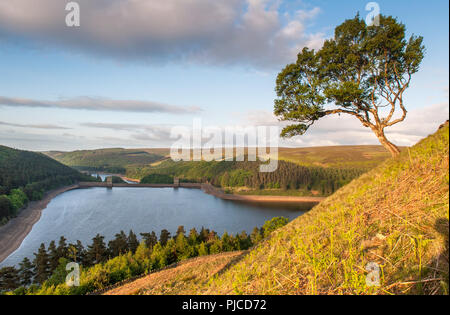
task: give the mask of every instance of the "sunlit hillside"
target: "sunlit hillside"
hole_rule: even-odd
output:
[[[338,191],[312,210],[274,233],[247,254],[241,254],[236,264],[208,279],[202,279],[195,266],[170,281],[156,283],[157,275],[140,282],[134,293],[165,294],[169,293],[184,294],[423,294],[448,294],[449,170],[449,127],[447,122],[439,131],[420,142],[412,148],[404,151],[398,160],[389,160]],[[370,281],[376,281],[379,274],[379,286],[372,286]],[[368,274],[375,270],[374,265],[379,267],[379,273]]]

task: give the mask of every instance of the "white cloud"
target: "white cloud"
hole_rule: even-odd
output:
[[[294,60],[299,49],[307,45],[316,48],[323,43],[323,34],[307,33],[305,23],[316,16],[320,11],[318,7],[307,11],[298,11],[292,16],[280,10],[280,1],[262,0],[98,0],[78,0],[80,7],[81,26],[77,28],[68,28],[65,24],[65,1],[57,0],[16,0],[0,2],[0,41],[16,41],[20,39],[45,45],[51,44],[98,55],[122,59],[141,60],[148,62],[164,62],[170,60],[218,64],[240,64],[253,66],[258,68],[277,67]]]
[[[351,116],[345,115],[338,116],[334,115],[325,117],[318,121],[309,129],[305,135],[296,137],[289,139],[283,139],[279,142],[281,146],[299,146],[303,147],[337,145],[379,145],[378,140],[370,129],[363,127],[357,119]],[[396,144],[402,146],[412,146],[421,139],[435,132],[440,125],[448,119],[449,115],[448,103],[441,103],[428,106],[423,108],[410,110],[405,121],[386,129],[386,134],[389,139]],[[265,111],[255,111],[246,113],[242,122],[243,125],[268,126],[279,125],[280,129],[288,123],[284,122],[278,122],[276,118],[272,113]]]
[[[25,107],[57,108],[74,109],[81,109],[105,111],[119,111],[160,113],[181,114],[188,114],[197,113],[202,110],[198,107],[194,106],[186,107],[172,105],[150,101],[134,100],[115,100],[104,98],[82,97],[67,99],[60,99],[56,101],[20,98],[16,98],[0,96],[0,106],[5,106],[16,107],[14,106]]]

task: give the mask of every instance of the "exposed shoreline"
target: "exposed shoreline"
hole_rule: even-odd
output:
[[[106,183],[82,183],[64,187],[47,192],[42,200],[30,202],[26,208],[21,211],[17,217],[12,219],[6,224],[0,227],[0,263],[4,261],[9,255],[19,248],[25,238],[29,233],[34,225],[40,219],[42,212],[53,198],[65,192],[76,189],[92,187],[106,187]],[[226,194],[221,190],[209,184],[196,184],[182,183],[180,186],[151,184],[142,185],[136,184],[114,184],[114,187],[169,187],[192,188],[201,189],[203,192],[225,200],[248,202],[275,203],[275,202],[290,203],[318,203],[326,197],[308,197],[286,196],[263,196]]]
[[[28,235],[35,223],[39,221],[43,210],[46,208],[50,201],[58,195],[67,191],[79,188],[77,184],[76,185],[68,186],[53,190],[50,191],[45,194],[42,200],[29,202],[28,206],[20,212],[18,216],[12,219],[3,226],[0,227],[0,263],[4,261],[8,256],[18,249],[27,235]]]
[[[327,197],[312,197],[304,196],[306,197],[296,196],[280,196],[258,195],[246,195],[226,194],[221,190],[209,184],[202,184],[202,190],[206,193],[217,197],[226,200],[240,201],[253,202],[265,202],[300,203],[319,203]]]

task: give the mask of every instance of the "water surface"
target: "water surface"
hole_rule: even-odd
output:
[[[179,225],[184,225],[186,232],[195,227],[198,232],[202,226],[213,230],[220,234],[226,231],[233,234],[243,231],[250,233],[255,226],[261,227],[265,221],[277,216],[284,216],[292,220],[313,206],[309,204],[282,204],[278,203],[267,205],[245,203],[225,200],[206,194],[199,189],[175,188],[139,188],[117,187],[110,189],[98,187],[86,189],[78,189],[66,192],[54,198],[43,212],[40,220],[34,225],[32,230],[24,240],[19,249],[10,255],[1,265],[15,265],[25,257],[34,258],[33,253],[37,251],[41,243],[48,245],[51,240],[58,241],[63,234],[73,244],[79,239],[85,247],[90,244],[93,237],[98,233],[104,236],[106,241],[113,239],[115,234],[123,230],[128,234],[131,228],[139,237],[139,233],[155,231],[159,237],[161,229],[166,229],[174,235]]]

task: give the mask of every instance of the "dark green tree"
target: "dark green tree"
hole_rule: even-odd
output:
[[[0,292],[3,291],[9,291],[17,289],[20,285],[20,282],[19,273],[17,269],[13,267],[4,267],[0,269]]]
[[[298,55],[297,62],[286,66],[277,77],[276,85],[277,99],[275,100],[274,113],[280,120],[294,123],[284,128],[281,135],[287,137],[302,135],[320,118],[335,114],[344,114],[356,117],[364,127],[370,128],[385,148],[395,157],[399,155],[399,149],[385,137],[385,129],[405,120],[407,112],[404,102],[404,93],[410,84],[412,76],[417,72],[424,56],[423,38],[412,35],[408,40],[405,34],[405,26],[392,17],[380,16],[379,26],[369,26],[358,16],[346,21],[335,29],[334,38],[327,40],[318,52],[304,48]]]
[[[112,257],[115,257],[124,254],[128,251],[128,239],[124,231],[121,231],[121,232],[115,235],[115,239],[111,240],[108,244],[109,252]]]
[[[66,241],[67,241],[65,237],[63,236],[61,236],[59,241],[58,244],[57,250],[59,258],[67,258],[68,256],[68,247]]]
[[[59,257],[60,259],[59,253],[56,246],[55,241],[51,241],[49,245],[47,250],[48,254],[49,262],[49,270],[51,274],[58,266],[59,264]]]
[[[89,265],[92,265],[97,264],[103,262],[107,259],[107,250],[106,245],[104,241],[104,237],[99,234],[97,234],[93,239],[93,240],[92,244],[88,246],[87,255],[87,260]]]
[[[39,248],[37,253],[33,254],[35,255],[34,263],[35,271],[34,269],[35,277],[35,281],[40,284],[41,284],[50,276],[50,272],[49,257],[46,250],[44,243],[42,243]]]
[[[169,240],[170,238],[170,232],[168,230],[164,229],[162,230],[161,231],[160,238],[160,242],[162,246],[165,246]]]
[[[5,195],[1,195],[0,198],[0,219],[9,217],[12,214],[13,210],[12,204],[9,198]]]
[[[148,249],[152,250],[158,241],[158,239],[156,234],[153,230],[151,233],[140,233],[140,234],[143,238]]]
[[[128,250],[132,252],[133,253],[135,253],[137,248],[138,248],[139,244],[139,242],[135,233],[131,230],[130,231],[127,240],[128,246]]]
[[[26,256],[19,265],[19,275],[22,287],[23,286],[28,286],[32,284],[33,276],[34,278],[33,265],[32,263]]]

